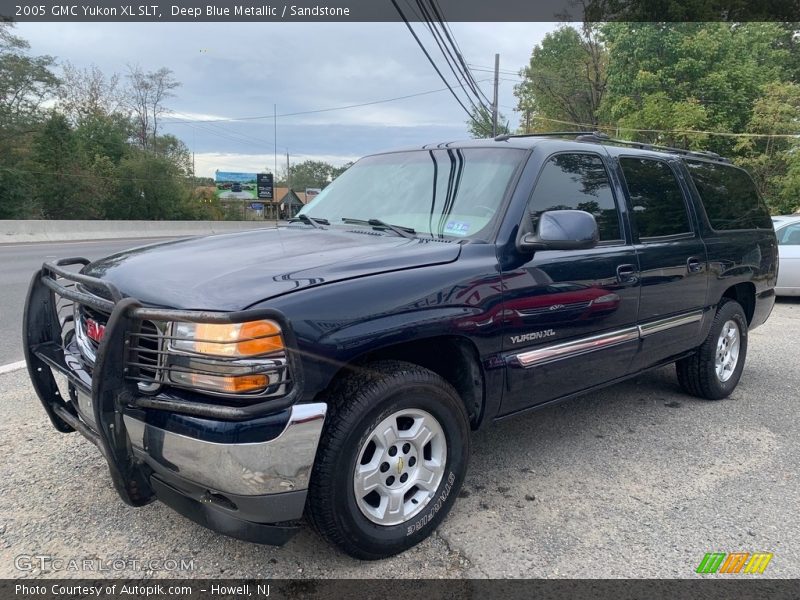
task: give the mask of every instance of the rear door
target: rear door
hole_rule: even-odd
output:
[[[636,323],[639,294],[636,252],[627,236],[622,213],[604,154],[572,151],[556,153],[545,158],[525,214],[534,227],[542,211],[561,209],[578,209],[594,214],[599,226],[600,244],[592,249],[564,251],[538,251],[523,262],[503,270],[503,301],[494,316],[504,323],[503,347],[508,382],[501,413],[506,414],[583,390],[626,374],[637,346],[638,334]]]
[[[640,349],[633,366],[636,371],[692,347],[697,343],[707,296],[708,272],[706,248],[699,231],[689,194],[689,189],[674,161],[660,158],[620,155],[617,160],[627,191],[631,221],[640,271],[641,291],[637,318],[642,339]]]

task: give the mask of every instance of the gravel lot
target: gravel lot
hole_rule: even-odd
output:
[[[749,358],[741,384],[730,398],[716,403],[693,399],[680,393],[671,367],[573,401],[501,423],[475,436],[471,466],[463,491],[450,516],[431,539],[404,555],[380,562],[360,562],[341,555],[306,529],[283,548],[263,547],[216,535],[156,503],[140,509],[127,508],[115,495],[99,452],[77,434],[63,436],[52,429],[22,371],[0,376],[0,450],[6,458],[0,466],[0,578],[101,576],[158,577],[176,573],[126,568],[120,571],[84,572],[14,568],[17,555],[48,554],[64,559],[134,560],[193,559],[193,577],[315,578],[320,577],[546,577],[550,578],[639,577],[690,577],[706,551],[766,551],[775,553],[766,576],[800,578],[800,422],[797,403],[800,386],[800,301],[780,301],[767,324],[751,333]]]

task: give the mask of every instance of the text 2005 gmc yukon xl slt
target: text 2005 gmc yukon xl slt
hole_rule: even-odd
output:
[[[765,322],[773,306],[778,248],[769,215],[748,174],[715,155],[617,142],[596,134],[562,134],[440,144],[364,157],[331,184],[288,226],[150,245],[91,262],[76,257],[46,264],[33,276],[24,323],[27,365],[36,390],[55,428],[62,432],[77,430],[96,444],[107,460],[113,484],[123,500],[134,507],[159,499],[186,516],[221,533],[256,542],[283,544],[304,514],[323,536],[353,556],[372,560],[405,550],[430,534],[453,506],[468,465],[471,429],[624,379],[650,368],[675,362],[679,383],[689,394],[713,400],[727,397],[737,385],[745,363],[749,330]],[[52,372],[66,375],[69,393],[61,395]]]

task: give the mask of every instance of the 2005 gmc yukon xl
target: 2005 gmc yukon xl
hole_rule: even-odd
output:
[[[447,143],[371,156],[358,161],[284,227],[156,244],[92,262],[77,257],[46,264],[33,277],[25,310],[25,350],[31,381],[57,431],[78,431],[96,444],[107,460],[113,484],[124,502],[137,507],[158,498],[186,516],[221,533],[251,541],[279,544],[291,537],[304,513],[321,535],[353,556],[374,560],[406,549],[429,536],[453,506],[468,465],[471,429],[616,382],[661,365],[674,362],[681,387],[690,394],[712,400],[727,397],[737,385],[745,363],[749,331],[765,322],[773,306],[778,249],[769,214],[747,174],[716,155],[618,142],[597,134],[559,135]],[[64,374],[70,384],[62,396],[52,372]]]

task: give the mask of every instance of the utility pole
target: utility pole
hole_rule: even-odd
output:
[[[274,131],[274,166],[273,175],[272,192],[273,196],[271,200],[271,211],[274,215],[277,223],[277,202],[278,198],[276,197],[277,179],[277,105],[274,103],[274,115],[273,119]]]
[[[499,54],[495,54],[494,79],[494,85],[492,109],[492,137],[496,137],[498,134],[498,98],[499,76]]]
[[[285,197],[287,205],[282,208],[288,214],[290,209],[291,196],[292,192],[291,181],[290,169],[289,154],[287,147],[286,155],[287,177],[287,193]]]

